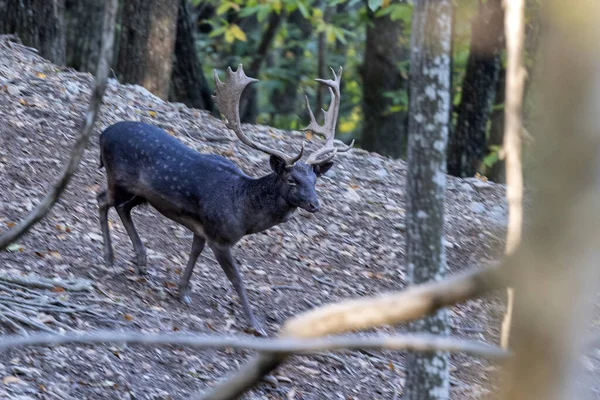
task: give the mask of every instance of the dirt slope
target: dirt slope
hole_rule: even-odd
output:
[[[149,274],[145,279],[137,278],[132,269],[133,251],[116,213],[111,212],[116,264],[111,270],[103,265],[95,193],[104,183],[103,170],[98,170],[98,132],[120,120],[140,120],[156,124],[199,151],[226,155],[250,175],[258,176],[267,172],[267,157],[238,143],[220,121],[201,111],[163,102],[139,87],[118,84],[111,80],[92,142],[84,156],[81,167],[60,202],[38,226],[18,242],[23,251],[0,253],[0,264],[4,270],[23,274],[35,272],[47,277],[81,277],[96,281],[94,293],[67,296],[71,301],[101,307],[98,315],[54,316],[79,330],[106,328],[158,331],[186,331],[238,333],[246,326],[237,297],[208,249],[202,256],[192,279],[193,307],[186,307],[173,297],[191,242],[191,234],[148,207],[136,209],[133,216],[149,252]],[[300,212],[290,222],[242,240],[235,253],[242,266],[252,304],[274,335],[285,318],[321,304],[405,287],[405,241],[404,222],[406,163],[357,150],[338,158],[337,164],[317,185],[323,208],[316,216]],[[23,49],[0,41],[0,231],[27,214],[54,181],[69,154],[88,101],[93,77],[55,66]],[[252,355],[248,352],[200,351],[173,347],[150,348],[108,345],[20,349],[0,354],[0,378],[17,374],[19,381],[0,385],[0,398],[123,399],[181,399],[213,383]],[[394,352],[368,353],[354,351],[334,356],[299,357],[274,374],[279,383],[264,384],[247,398],[255,399],[394,399],[401,395],[403,380],[403,355]],[[503,187],[471,179],[447,178],[447,256],[450,272],[479,265],[499,254],[506,216]],[[489,299],[471,302],[452,309],[452,333],[461,337],[496,341],[502,305]],[[459,355],[452,358],[452,398],[480,398],[488,389],[494,366],[480,360]],[[304,136],[297,132],[286,132],[263,126],[245,126],[257,139],[288,150],[298,147]],[[0,324],[2,333],[13,332]]]

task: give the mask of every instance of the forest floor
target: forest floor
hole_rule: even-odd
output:
[[[134,219],[149,252],[149,274],[143,278],[134,274],[132,246],[114,210],[110,214],[116,261],[114,268],[105,267],[102,260],[102,239],[97,215],[96,192],[105,185],[104,171],[99,169],[98,134],[110,124],[124,120],[139,120],[158,125],[200,152],[222,154],[256,177],[268,173],[267,157],[239,143],[218,119],[204,112],[160,100],[142,88],[110,81],[92,141],[85,152],[79,170],[61,199],[41,223],[0,256],[2,272],[22,275],[35,274],[47,277],[92,279],[94,289],[83,293],[48,292],[48,296],[56,296],[95,309],[94,313],[52,315],[44,320],[55,330],[54,319],[80,331],[107,329],[167,332],[243,333],[246,325],[237,296],[208,249],[202,255],[192,279],[192,307],[176,301],[176,284],[186,262],[192,234],[147,206],[134,210]],[[247,284],[251,304],[266,324],[269,335],[276,335],[282,323],[291,316],[326,303],[405,288],[405,235],[406,163],[357,150],[338,157],[335,167],[319,181],[317,189],[324,207],[315,216],[301,211],[290,222],[241,240],[235,251]],[[250,351],[214,350],[201,351],[177,346],[149,347],[112,344],[21,348],[0,354],[0,399],[181,399],[210,386],[254,355]],[[87,108],[93,77],[55,66],[27,50],[0,40],[0,232],[23,218],[51,187],[69,155]],[[342,353],[295,357],[246,397],[250,399],[398,399],[404,383],[403,353],[350,351]],[[501,255],[507,213],[504,187],[479,180],[448,177],[446,205],[446,252],[450,274],[481,265]],[[498,343],[503,293],[473,301],[451,308],[451,333],[457,337]],[[496,364],[459,354],[451,356],[451,398],[472,400],[493,393]],[[261,126],[244,127],[259,140],[289,150],[297,148],[305,135]],[[0,325],[1,334],[15,333],[7,326]],[[375,330],[382,333],[403,329],[388,327]]]

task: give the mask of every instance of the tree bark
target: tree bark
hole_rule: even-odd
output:
[[[462,88],[461,100],[458,111],[457,126],[449,140],[448,165],[448,173],[455,176],[464,177],[471,177],[475,175],[483,159],[483,155],[487,148],[486,143],[486,128],[495,96],[498,77],[501,66],[501,61],[500,57],[504,41],[503,28],[504,30],[502,0],[489,0],[484,3],[480,0],[478,11],[472,22],[471,41],[471,47]]]
[[[116,70],[120,80],[124,83],[132,83],[142,85],[151,92],[162,98],[167,100],[171,75],[176,33],[178,2],[169,0],[128,0],[122,5],[120,43]]]
[[[390,112],[390,108],[393,104],[393,99],[387,96],[390,92],[397,93],[407,90],[408,82],[402,76],[398,66],[400,62],[408,59],[409,55],[408,49],[402,42],[401,37],[403,29],[402,22],[398,21],[392,21],[389,16],[375,17],[372,11],[368,9],[368,18],[364,62],[361,69],[364,96],[363,105],[364,122],[361,141],[361,146],[367,150],[397,158],[406,156],[407,134],[407,111]]]
[[[443,279],[446,271],[445,250],[443,245],[446,151],[450,105],[450,62],[452,11],[452,0],[419,0],[414,3],[411,44],[411,66],[408,153],[407,255],[409,283],[414,284]],[[407,375],[405,389],[405,399],[447,399],[449,392],[448,354],[436,352],[428,354],[409,353],[407,357]],[[411,324],[410,328],[414,331],[448,335],[448,316],[446,310],[442,310],[431,316]]]
[[[67,44],[66,53],[66,64],[71,67],[84,72],[88,72],[95,74],[101,47],[102,31],[102,24],[104,12],[104,6],[103,2],[95,0],[67,0],[65,5],[66,9]]]
[[[202,69],[202,64],[195,43],[194,28],[188,7],[187,0],[179,0],[175,47],[175,54],[171,79],[169,100],[183,103],[190,107],[207,110],[212,112],[214,107],[211,95],[211,91]]]
[[[25,45],[36,48],[43,57],[58,65],[65,65],[66,33],[64,20],[65,0],[0,0],[0,33],[17,34]]]

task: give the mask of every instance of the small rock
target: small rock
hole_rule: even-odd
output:
[[[472,204],[471,202],[470,210],[474,213],[481,213],[486,211],[485,206],[480,202],[473,202]]]
[[[18,96],[21,92],[21,87],[15,85],[9,84],[11,85],[7,85],[7,90],[10,95],[14,96]]]
[[[345,193],[345,199],[351,202],[359,202],[361,201],[361,197],[360,196],[354,189],[350,188],[349,187]]]
[[[390,174],[383,168],[381,168],[374,171],[374,174],[381,179],[385,178]]]

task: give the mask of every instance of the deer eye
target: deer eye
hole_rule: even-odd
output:
[[[289,177],[287,181],[287,183],[291,186],[296,186],[297,184],[297,182],[295,178],[291,177]]]

